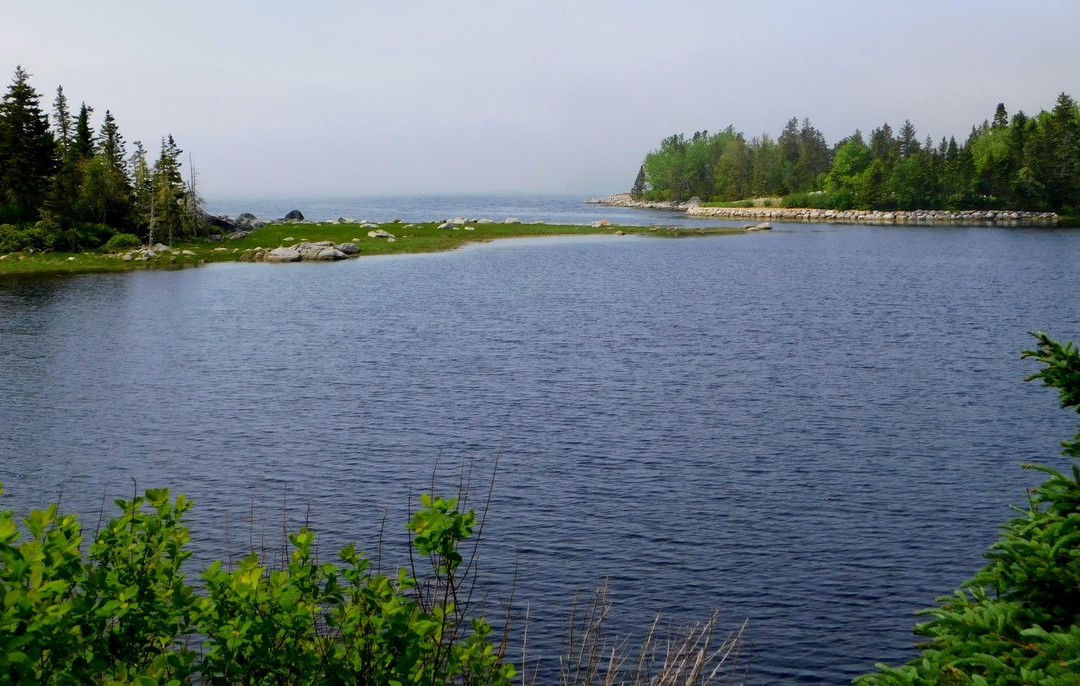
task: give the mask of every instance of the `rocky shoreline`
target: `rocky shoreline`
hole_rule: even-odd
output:
[[[698,197],[682,203],[637,201],[625,192],[604,199],[589,199],[587,203],[619,207],[684,211],[689,216],[703,218],[808,222],[910,225],[987,225],[1010,226],[1052,226],[1058,223],[1058,214],[1051,212],[1034,212],[1010,210],[969,210],[957,211],[935,210],[893,211],[861,210],[831,210],[804,208],[732,207],[703,207]]]
[[[823,210],[803,208],[738,208],[697,206],[687,209],[687,216],[711,218],[748,219],[762,219],[780,221],[823,222],[874,224],[921,225],[941,224],[970,225],[1046,226],[1057,225],[1058,215],[1049,211],[1045,213],[1002,210],[975,210],[955,211],[933,210],[896,211],[846,210]]]

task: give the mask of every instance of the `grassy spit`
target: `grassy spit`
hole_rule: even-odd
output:
[[[610,226],[599,227],[578,225],[477,223],[463,225],[453,229],[438,229],[441,222],[411,223],[392,222],[379,224],[380,228],[394,235],[394,242],[382,237],[369,237],[370,226],[361,227],[359,223],[271,223],[242,238],[213,241],[203,239],[174,243],[173,250],[145,261],[123,261],[124,253],[108,254],[93,251],[80,253],[53,252],[28,254],[15,253],[0,257],[0,277],[35,274],[65,274],[122,271],[149,268],[184,268],[212,262],[250,261],[255,248],[272,249],[305,241],[331,241],[336,244],[354,242],[362,251],[355,257],[444,251],[456,249],[466,244],[504,238],[571,235],[640,234],[671,237],[741,233],[737,228],[680,229],[662,227]]]

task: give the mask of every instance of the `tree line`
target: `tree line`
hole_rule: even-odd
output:
[[[41,96],[29,82],[30,76],[20,65],[0,105],[0,252],[30,248],[76,250],[98,247],[118,232],[131,233],[148,242],[193,236],[201,231],[203,215],[192,174],[186,182],[181,172],[181,151],[171,135],[163,136],[157,160],[151,166],[146,148],[137,140],[130,154],[113,114],[107,109],[96,131],[92,123],[93,108],[83,103],[72,113],[62,86],[57,88],[51,116],[42,110]]]
[[[928,136],[920,142],[915,126],[907,120],[896,133],[887,123],[872,130],[867,138],[860,130],[830,146],[808,119],[790,119],[777,139],[765,134],[750,139],[730,126],[718,133],[675,134],[662,140],[659,147],[646,155],[630,194],[640,199],[682,201],[695,197],[716,202],[732,202],[751,198],[783,196],[785,205],[839,209],[964,209],[1073,210],[1080,207],[1080,108],[1068,94],[1061,93],[1052,109],[1030,117],[1020,110],[1010,117],[1004,104],[998,104],[992,119],[975,126],[962,144],[952,137],[935,142]]]

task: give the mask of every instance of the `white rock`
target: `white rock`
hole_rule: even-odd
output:
[[[506,224],[519,224],[521,223],[520,219],[512,217],[510,217],[505,219],[503,223]]]

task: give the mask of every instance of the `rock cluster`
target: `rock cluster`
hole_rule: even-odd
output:
[[[696,207],[686,211],[688,216],[716,218],[763,219],[786,221],[809,221],[907,225],[930,224],[963,224],[978,225],[985,224],[1008,225],[1050,225],[1058,223],[1057,213],[993,210],[985,211],[979,210],[957,211],[933,210],[899,211],[842,210],[824,210],[801,208],[741,208],[719,207]]]
[[[330,241],[321,241],[317,242],[300,242],[293,246],[280,247],[264,251],[260,249],[255,250],[252,257],[255,261],[276,262],[324,261],[334,261],[344,259],[349,255],[359,253],[359,248],[353,243],[344,243],[339,246]]]
[[[702,201],[696,196],[684,202],[664,201],[652,201],[636,200],[628,193],[618,193],[606,198],[592,198],[584,201],[588,204],[598,204],[607,206],[646,209],[652,209],[678,211],[684,211],[699,206]]]

